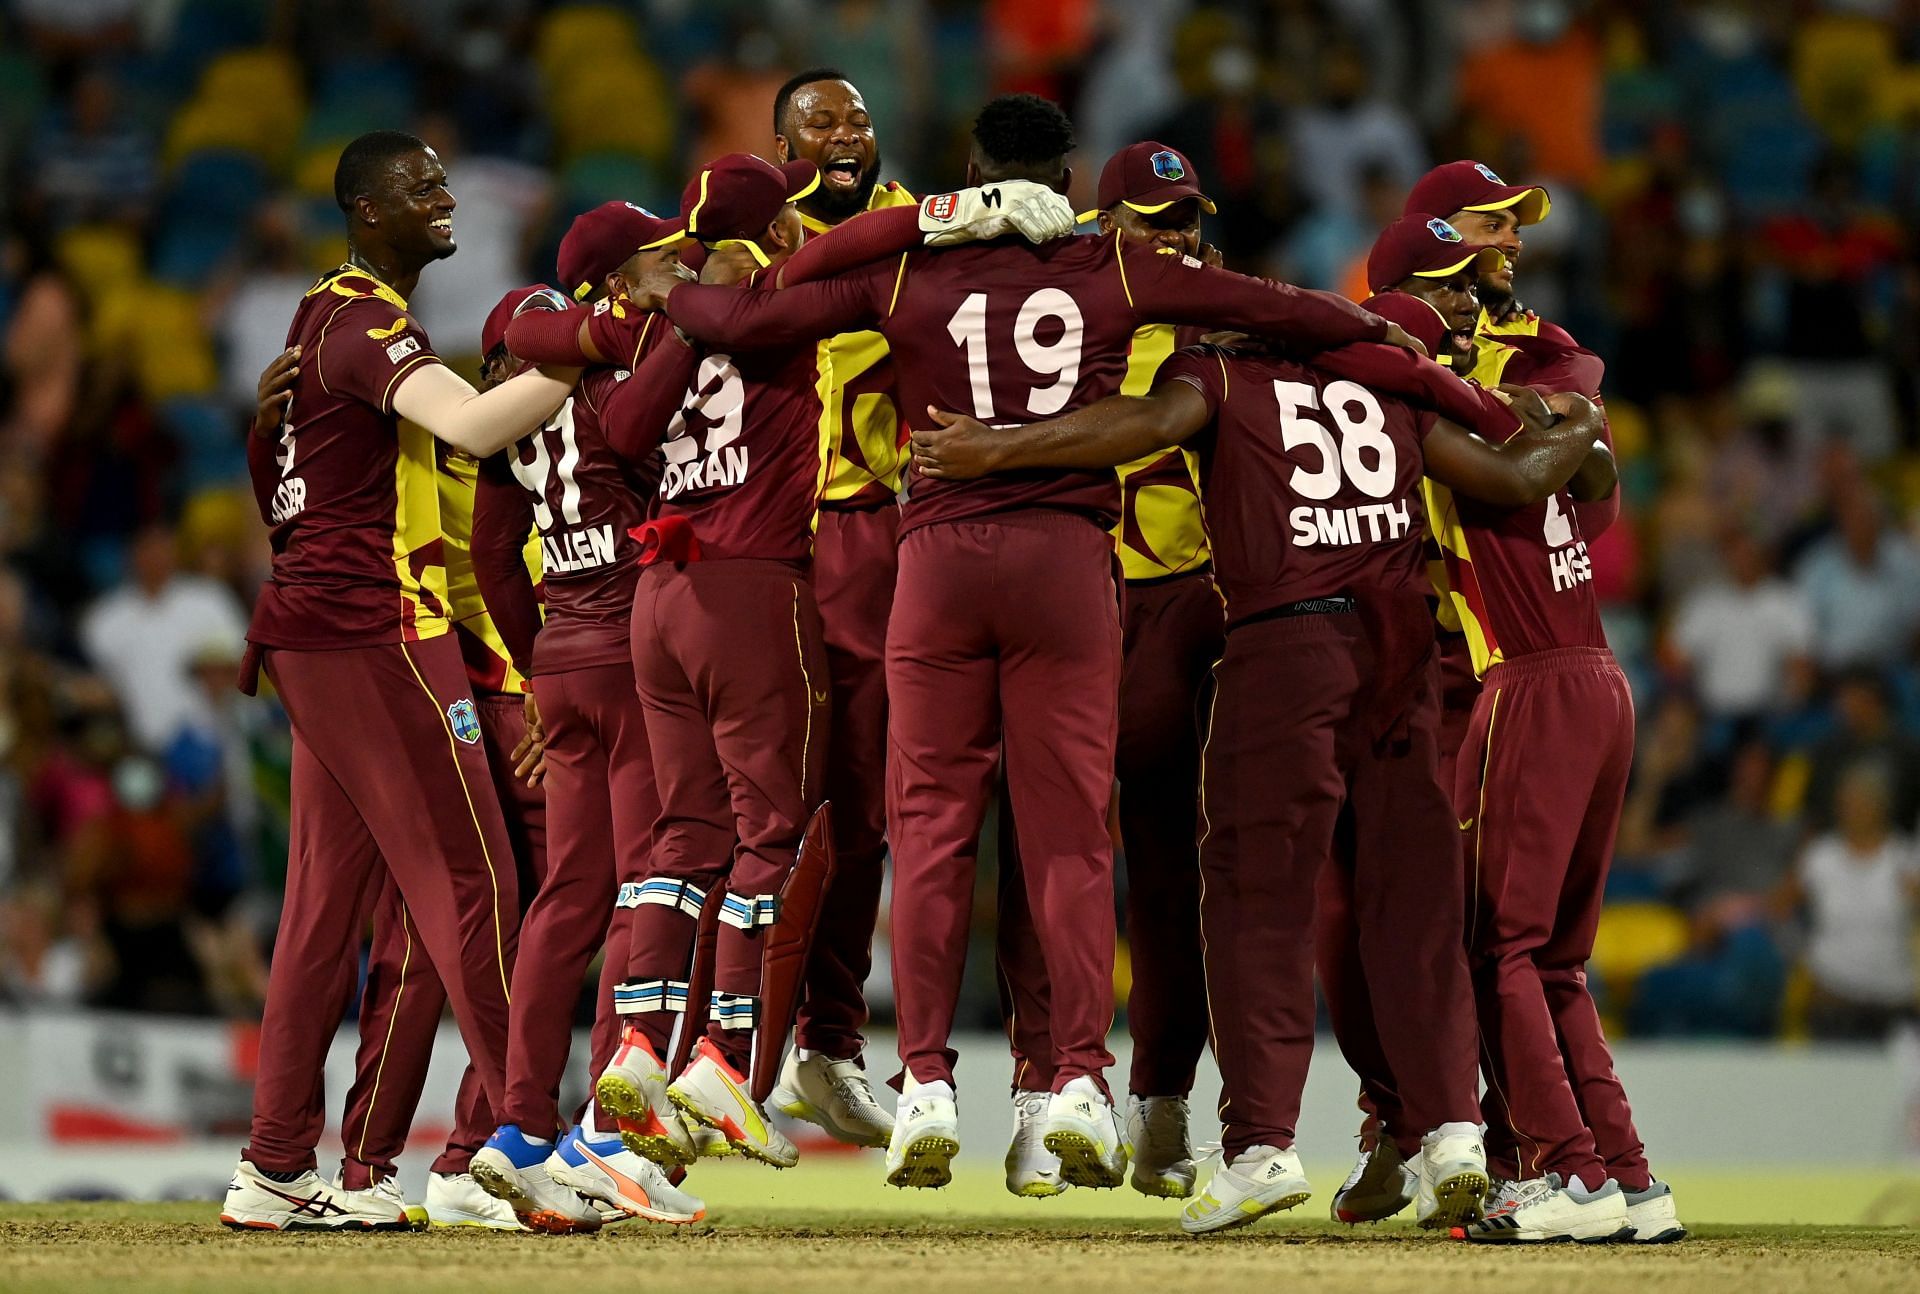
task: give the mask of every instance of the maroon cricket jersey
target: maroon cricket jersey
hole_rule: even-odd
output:
[[[441,537],[434,439],[426,430],[402,422],[393,410],[393,395],[406,376],[439,360],[403,297],[365,271],[344,266],[322,277],[306,294],[294,316],[285,343],[302,347],[301,362],[277,440],[249,437],[249,467],[257,503],[271,530],[273,560],[248,629],[249,640],[263,646],[310,650],[340,649],[436,637],[448,630],[448,600]]]
[[[545,621],[535,640],[532,656],[533,674],[541,675],[625,662],[630,658],[629,627],[640,547],[628,532],[645,518],[646,500],[654,485],[609,448],[601,417],[614,391],[631,377],[631,370],[596,367],[584,373],[571,400],[542,427],[487,462],[490,481],[507,472],[520,493],[519,532],[530,522],[540,535]]]
[[[1579,505],[1564,488],[1541,502],[1519,509],[1502,509],[1452,493],[1444,496],[1447,515],[1433,519],[1447,560],[1449,590],[1460,607],[1476,673],[1483,676],[1491,666],[1520,655],[1566,647],[1606,647]],[[1519,346],[1505,358],[1499,380],[1549,391],[1598,392],[1602,361],[1581,347],[1546,344]]]
[[[694,285],[675,288],[667,305],[677,324],[719,346],[783,345],[868,326],[884,335],[893,356],[898,407],[907,428],[925,420],[928,406],[969,414],[991,426],[1014,427],[1069,412],[1121,390],[1133,334],[1144,322],[1195,323],[1257,332],[1304,351],[1382,337],[1386,323],[1342,298],[1260,281],[1204,265],[1195,258],[1111,236],[1063,238],[1036,246],[1008,239],[936,251],[918,250],[824,281],[773,291],[726,292]],[[1120,487],[1114,471],[1046,470],[1019,471],[961,483],[910,476],[900,531],[1030,507],[1081,513],[1105,528],[1120,514]]]
[[[826,476],[820,438],[822,395],[833,387],[830,350],[808,342],[733,353],[719,347],[703,348],[679,407],[668,420],[660,446],[662,465],[654,516],[684,518],[690,523],[704,560],[741,558],[807,562]],[[752,279],[746,284],[715,289],[730,296],[746,296]]]
[[[1360,383],[1290,360],[1229,354],[1203,345],[1180,351],[1161,365],[1154,388],[1182,381],[1203,395],[1211,416],[1207,427],[1189,442],[1202,456],[1204,505],[1216,572],[1231,624],[1296,601],[1372,591],[1417,592],[1426,590],[1422,508],[1418,487],[1424,464],[1422,444],[1435,416]]]

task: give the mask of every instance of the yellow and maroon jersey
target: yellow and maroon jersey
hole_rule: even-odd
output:
[[[893,369],[886,339],[877,331],[865,330],[836,335],[818,343],[820,372],[832,372],[832,384],[823,389],[820,419],[820,445],[827,472],[822,507],[860,507],[892,501],[898,492],[908,456],[903,453],[898,413],[892,397]],[[867,210],[914,205],[916,198],[894,181],[874,188]],[[832,227],[803,213],[802,220],[810,235],[825,233]]]
[[[1557,325],[1543,319],[1535,312],[1521,308],[1496,323],[1487,310],[1483,307],[1477,332],[1482,337],[1526,336],[1543,338],[1566,346],[1578,345],[1570,335]]]
[[[1211,558],[1201,508],[1198,459],[1194,452],[1178,445],[1146,456],[1117,469],[1122,489],[1121,516],[1113,531],[1126,580],[1149,580],[1206,568]],[[1169,324],[1149,324],[1134,332],[1121,394],[1142,397],[1149,392],[1160,366],[1176,349],[1176,329]]]
[[[1429,519],[1446,565],[1446,590],[1467,640],[1477,677],[1506,659],[1556,648],[1607,646],[1592,585],[1591,565],[1575,502],[1564,489],[1527,508],[1503,509],[1460,498],[1429,482]],[[1482,338],[1477,339],[1473,379],[1489,387],[1504,381],[1563,390],[1598,391],[1601,361],[1584,349],[1548,347],[1535,353]]]
[[[294,316],[285,342],[303,347],[300,369],[277,439],[250,438],[249,466],[259,510],[271,529],[273,560],[250,625],[248,639],[263,646],[308,650],[338,649],[431,638],[447,632],[449,622],[434,439],[423,429],[405,424],[393,410],[393,394],[407,374],[439,360],[403,297],[367,272],[343,265],[309,288]]]
[[[483,600],[475,573],[471,552],[474,503],[479,465],[470,456],[442,449],[438,482],[449,611],[471,685],[476,692],[519,695],[527,691],[527,678],[514,666],[510,653]],[[523,556],[535,585],[541,581],[541,559],[537,536],[529,531]]]

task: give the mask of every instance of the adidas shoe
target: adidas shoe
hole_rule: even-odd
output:
[[[661,1166],[629,1150],[618,1135],[591,1139],[578,1124],[562,1138],[545,1166],[553,1182],[572,1189],[593,1205],[611,1205],[628,1215],[662,1223],[685,1224],[701,1220],[706,1215],[703,1201],[671,1184]]]
[[[667,1095],[668,1080],[664,1065],[643,1032],[629,1024],[623,1030],[619,1046],[594,1087],[599,1102],[617,1121],[621,1139],[630,1151],[668,1167],[688,1164],[699,1154],[692,1135]]]
[[[908,1074],[886,1156],[887,1182],[899,1188],[940,1188],[951,1182],[951,1163],[959,1148],[956,1102],[952,1086],[943,1080],[919,1085]]]
[[[1404,1161],[1396,1143],[1382,1131],[1376,1131],[1372,1146],[1363,1145],[1353,1169],[1333,1197],[1331,1213],[1334,1220],[1351,1225],[1378,1222],[1399,1213],[1414,1201],[1418,1188],[1418,1176]]]
[[[1630,1242],[1638,1244],[1661,1244],[1677,1242],[1689,1234],[1678,1218],[1670,1185],[1654,1178],[1644,1191],[1624,1191],[1627,1209],[1627,1221],[1634,1231]]]
[[[469,1172],[453,1174],[430,1173],[425,1194],[425,1213],[431,1227],[475,1227],[515,1231],[523,1229],[509,1204],[486,1193]]]
[[[1482,1138],[1476,1124],[1457,1122],[1443,1125],[1423,1138],[1421,1155],[1418,1161],[1415,1224],[1423,1229],[1450,1229],[1479,1219],[1490,1184]]]
[[[1006,1187],[1013,1195],[1030,1198],[1047,1198],[1060,1194],[1069,1188],[1060,1176],[1060,1159],[1045,1147],[1043,1140],[1047,1112],[1052,1098],[1050,1092],[1017,1090],[1013,1093],[1014,1113],[1014,1131],[1004,1162]]]
[[[1625,1196],[1616,1182],[1609,1181],[1591,1191],[1576,1177],[1564,1184],[1556,1173],[1543,1178],[1520,1181],[1482,1221],[1452,1232],[1474,1243],[1550,1243],[1557,1242],[1604,1243],[1626,1236],[1629,1230]]]
[[[508,1204],[522,1225],[530,1230],[559,1234],[596,1231],[601,1224],[599,1212],[573,1189],[552,1181],[546,1165],[554,1149],[553,1143],[527,1138],[516,1125],[503,1125],[472,1158],[471,1175],[486,1193]]]
[[[666,1088],[669,1101],[691,1122],[718,1130],[733,1149],[744,1155],[777,1168],[790,1168],[798,1162],[798,1150],[771,1122],[765,1111],[748,1093],[746,1079],[729,1064],[710,1040],[702,1037],[687,1068]]]
[[[1130,1152],[1111,1102],[1091,1077],[1083,1076],[1073,1079],[1050,1099],[1043,1138],[1043,1145],[1060,1158],[1062,1179],[1073,1185],[1108,1189],[1118,1187],[1125,1177]]]
[[[1311,1189],[1295,1150],[1262,1146],[1251,1147],[1217,1169],[1201,1193],[1182,1209],[1181,1228],[1187,1234],[1196,1235],[1245,1226],[1270,1213],[1293,1208],[1310,1197]]]
[[[411,1227],[403,1201],[397,1200],[397,1186],[387,1195],[376,1189],[347,1192],[327,1183],[311,1168],[284,1182],[268,1176],[244,1158],[237,1165],[223,1201],[220,1222],[235,1230],[407,1230]]]
[[[1184,1199],[1191,1195],[1197,1175],[1188,1130],[1189,1112],[1187,1099],[1167,1096],[1133,1097],[1129,1101],[1126,1129],[1133,1156],[1130,1183],[1135,1190],[1149,1197]]]
[[[771,1097],[772,1105],[783,1113],[821,1127],[838,1142],[859,1147],[884,1147],[889,1144],[895,1120],[877,1104],[870,1085],[857,1060],[838,1060],[816,1052],[803,1058],[798,1047],[790,1049]]]

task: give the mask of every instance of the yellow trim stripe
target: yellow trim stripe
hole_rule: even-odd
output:
[[[698,216],[708,197],[708,185],[711,169],[702,169],[699,178],[699,197],[687,217],[686,225],[689,232],[697,231],[697,224]]]
[[[393,1034],[406,984],[406,976],[411,957],[412,935],[409,917],[403,901],[400,906],[402,928],[405,941],[399,979],[390,1008],[389,1020],[374,1078],[373,1088],[369,1095],[366,1113],[355,1151],[355,1158],[364,1162],[364,1145],[378,1097],[384,1072],[384,1065],[390,1050]]]
[[[1211,832],[1211,823],[1207,803],[1207,765],[1220,687],[1218,674],[1224,657],[1215,660],[1208,672],[1213,684],[1209,705],[1206,733],[1200,755],[1198,804],[1201,828],[1196,854],[1202,854]],[[1205,868],[1198,867],[1199,881],[1200,941],[1203,968],[1208,952],[1204,916],[1207,889]],[[1207,1009],[1209,1048],[1217,1053],[1217,1032],[1210,985],[1203,976],[1203,995]],[[1225,1124],[1228,1095],[1224,1086],[1216,1110],[1216,1116]]]
[[[908,253],[902,253],[896,276],[896,280],[890,300],[887,313],[889,318],[893,316],[903,286],[908,263]]]
[[[1130,308],[1135,306],[1128,281],[1124,263],[1124,255],[1122,250],[1120,237],[1116,234],[1113,238],[1115,254],[1125,296]]]
[[[801,587],[797,582],[794,586],[794,626],[797,660],[803,680],[806,721],[803,736],[802,757],[800,765],[801,794],[803,801],[809,802],[806,780],[810,750],[814,694],[806,664],[804,639],[801,622]]]
[[[770,267],[770,259],[763,249],[755,242],[747,239],[723,239],[710,244],[714,249],[718,249],[732,246],[744,246],[763,269]]]
[[[509,976],[504,957],[504,934],[500,908],[500,895],[497,872],[485,839],[485,830],[479,822],[472,793],[460,763],[456,741],[439,701],[413,662],[407,643],[402,642],[402,655],[435,711],[436,719],[447,734],[448,746],[456,775],[460,781],[469,812],[489,875],[492,892],[492,912],[496,938],[496,959],[500,974],[504,1000],[510,1004]]]

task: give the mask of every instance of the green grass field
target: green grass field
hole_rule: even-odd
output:
[[[700,1173],[710,1221],[684,1230],[627,1223],[595,1237],[556,1238],[467,1231],[368,1236],[233,1234],[216,1224],[213,1204],[0,1204],[0,1291],[323,1291],[336,1294],[394,1287],[401,1293],[553,1288],[559,1280],[613,1290],[630,1281],[671,1280],[702,1291],[1006,1291],[1045,1280],[1068,1290],[1169,1291],[1252,1278],[1303,1280],[1333,1294],[1407,1288],[1442,1294],[1490,1287],[1561,1288],[1592,1281],[1629,1282],[1639,1291],[1912,1291],[1920,1284],[1920,1178],[1858,1173],[1676,1173],[1676,1192],[1695,1238],[1668,1248],[1562,1247],[1491,1251],[1426,1235],[1401,1222],[1350,1231],[1325,1221],[1324,1200],[1341,1173],[1330,1164],[1315,1174],[1323,1188],[1296,1214],[1202,1242],[1181,1238],[1174,1226],[1178,1206],[1118,1192],[1072,1192],[1054,1201],[1022,1201],[1006,1195],[990,1162],[965,1163],[955,1185],[942,1192],[899,1193],[879,1182],[877,1157],[821,1157],[788,1174],[744,1164],[716,1164]]]

